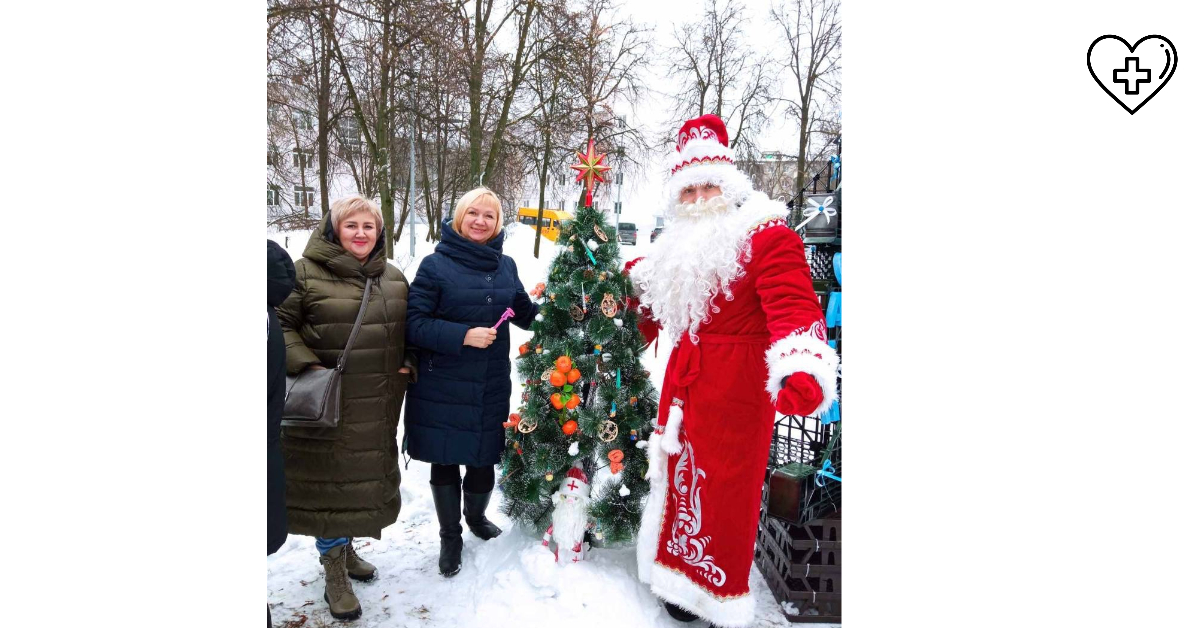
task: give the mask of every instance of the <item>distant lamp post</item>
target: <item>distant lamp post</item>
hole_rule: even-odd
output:
[[[616,178],[616,182],[618,189],[617,199],[615,204],[614,211],[615,215],[619,217],[622,209],[621,198],[621,193],[623,182],[623,173],[617,173]]]

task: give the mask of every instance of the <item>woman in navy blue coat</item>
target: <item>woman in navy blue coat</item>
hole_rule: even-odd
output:
[[[521,284],[514,260],[502,253],[503,238],[499,197],[484,186],[468,192],[457,204],[452,220],[443,223],[441,243],[422,262],[409,288],[406,340],[420,352],[416,382],[409,385],[405,414],[405,448],[412,458],[431,463],[431,486],[440,527],[441,549],[438,568],[444,577],[456,574],[461,566],[462,531],[459,506],[472,533],[488,541],[502,531],[483,516],[495,484],[494,465],[500,463],[511,390],[508,322],[527,330],[538,311]],[[497,329],[491,328],[510,307],[516,314]],[[460,477],[459,465],[466,465],[465,477]]]

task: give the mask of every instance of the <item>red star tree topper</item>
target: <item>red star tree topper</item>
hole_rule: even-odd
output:
[[[605,183],[603,176],[612,167],[603,163],[607,155],[595,153],[594,139],[589,138],[587,153],[576,152],[581,162],[569,167],[579,172],[575,182],[584,181],[587,190],[586,201],[586,206],[591,208],[593,188],[596,182]]]

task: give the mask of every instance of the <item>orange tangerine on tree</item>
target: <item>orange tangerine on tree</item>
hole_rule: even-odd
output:
[[[559,393],[555,393],[550,396],[550,401],[552,405],[556,410],[560,410],[564,408],[564,403]]]
[[[567,356],[564,355],[557,358],[556,363],[557,370],[565,374],[570,371],[572,367],[572,363],[571,359]]]
[[[569,420],[564,423],[561,429],[565,435],[570,435],[574,434],[577,430],[578,426],[576,420]]]
[[[523,356],[524,355],[529,352],[529,347],[527,343],[526,343],[519,346],[519,354]]]
[[[558,387],[562,387],[566,381],[566,376],[562,373],[558,371],[554,371],[551,375],[549,380],[552,386]]]
[[[581,374],[579,370],[573,367],[569,372],[566,377],[566,381],[571,384],[573,384],[581,378]]]
[[[576,408],[580,402],[580,397],[576,394],[572,393],[570,398],[565,404],[568,410],[572,410]]]

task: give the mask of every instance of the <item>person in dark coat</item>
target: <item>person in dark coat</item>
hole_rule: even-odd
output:
[[[294,264],[284,249],[274,241],[267,240],[267,312],[268,316],[267,413],[267,555],[275,553],[285,541],[287,536],[287,525],[285,499],[284,463],[280,445],[280,425],[283,409],[286,369],[285,348],[282,330],[274,308],[281,304],[293,289],[295,277]],[[272,625],[268,606],[268,626]]]
[[[359,618],[362,609],[349,580],[368,581],[377,577],[377,569],[356,553],[353,537],[381,538],[382,529],[397,520],[401,507],[398,431],[402,401],[415,365],[415,354],[406,355],[405,330],[408,283],[401,269],[387,262],[382,213],[376,204],[358,195],[336,200],[307,241],[302,258],[296,262],[296,287],[277,310],[284,333],[288,374],[296,375],[307,369],[335,368],[344,350],[347,354],[341,378],[339,421],[337,427],[284,426],[281,441],[286,471],[286,495],[289,533],[314,536],[325,575],[325,597],[334,619]],[[369,281],[372,287],[353,346],[346,350]]]
[[[407,342],[418,349],[418,380],[410,386],[405,412],[405,448],[412,458],[431,463],[431,486],[440,527],[441,547],[439,570],[446,578],[457,573],[461,565],[462,534],[460,508],[472,533],[487,541],[502,531],[483,516],[495,484],[494,465],[500,463],[511,390],[508,323],[527,330],[538,312],[519,279],[515,262],[502,252],[503,238],[499,197],[482,186],[465,194],[457,205],[452,219],[443,223],[441,243],[422,262],[410,287],[407,320]],[[509,307],[516,315],[492,329]],[[466,465],[465,476],[460,476],[459,465]]]
[[[267,452],[267,555],[275,553],[285,541],[287,536],[287,523],[285,501],[284,465],[280,444],[280,424],[282,416],[285,390],[286,356],[282,330],[274,308],[281,304],[292,291],[295,279],[295,267],[287,252],[274,241],[267,240],[268,361],[267,412],[268,419]]]

